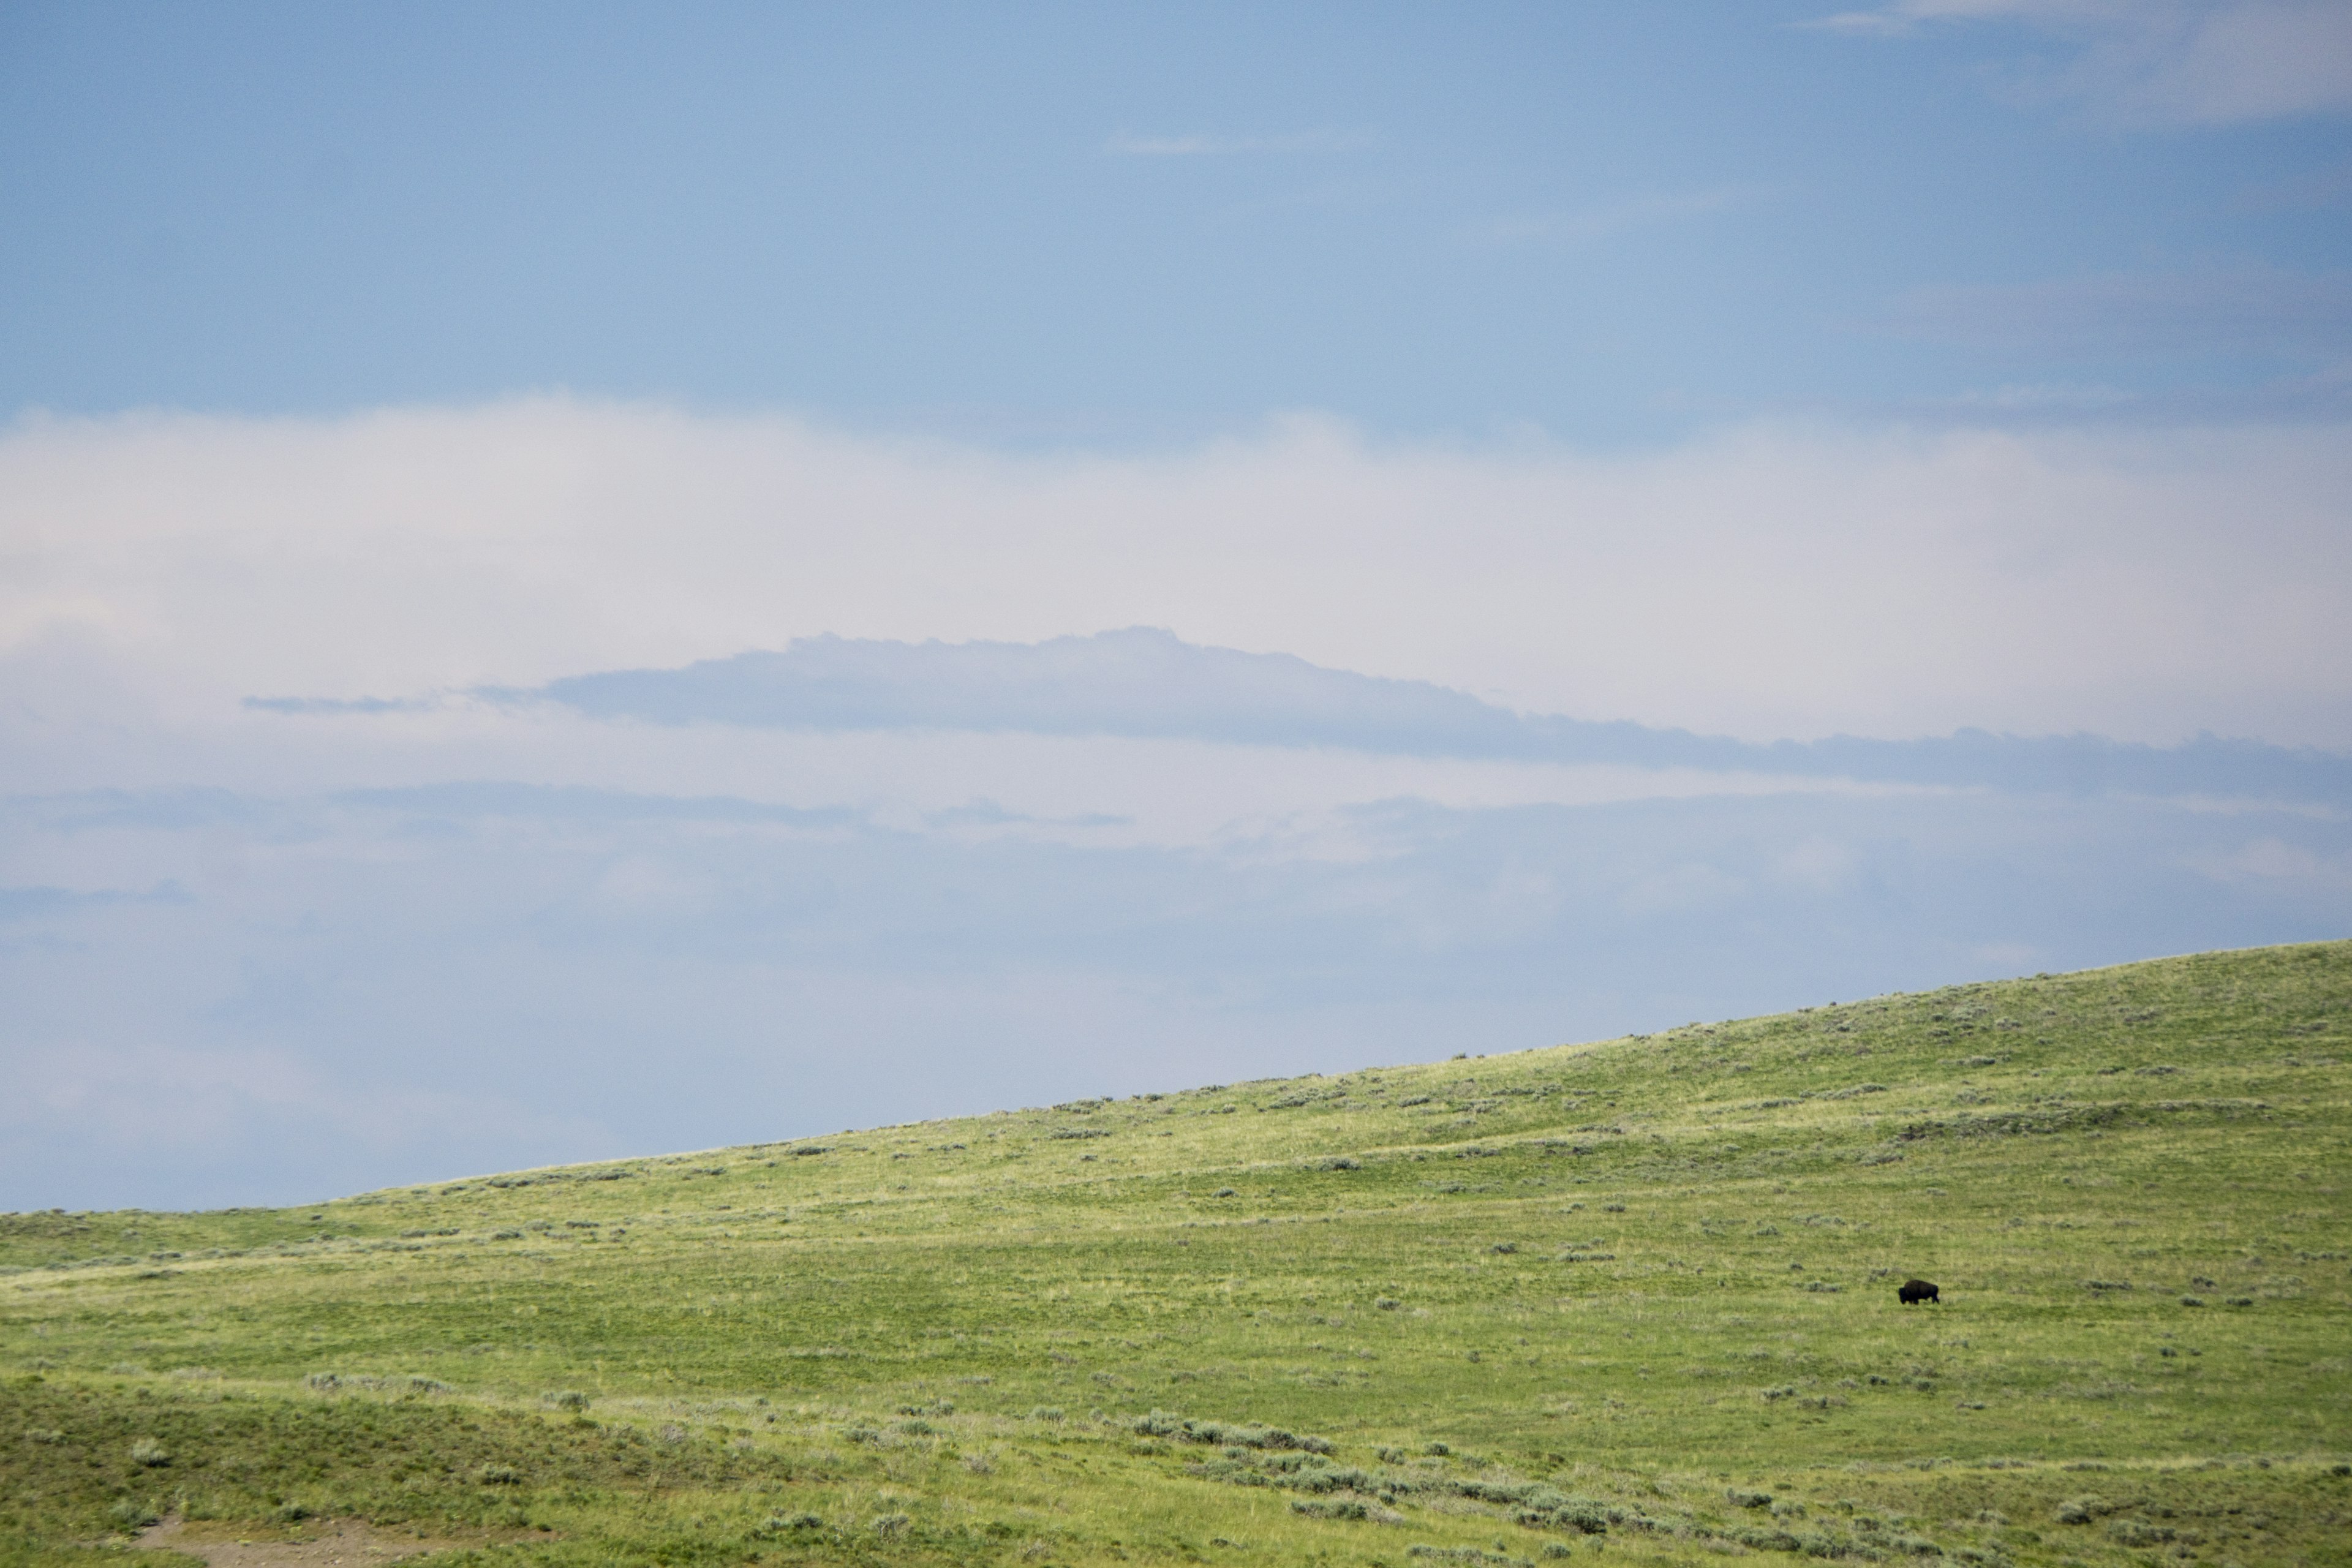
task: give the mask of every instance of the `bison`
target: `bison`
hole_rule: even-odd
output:
[[[1922,1302],[1939,1302],[1938,1287],[1933,1283],[1913,1278],[1898,1287],[1898,1300],[1906,1306]]]

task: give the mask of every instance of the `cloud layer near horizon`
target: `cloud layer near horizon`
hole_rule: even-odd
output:
[[[8,799],[0,844],[13,868],[142,879],[135,893],[0,900],[0,984],[10,996],[10,1049],[0,1060],[0,1206],[298,1201],[394,1181],[802,1134],[958,1111],[1525,1047],[1979,977],[2338,932],[2352,888],[2352,843],[2342,822],[2286,811],[2218,813],[2150,801],[1793,793],[1456,809],[1398,799],[1239,824],[1210,845],[1164,847],[1123,841],[1117,823],[1040,822],[984,805],[896,822],[886,810],[788,811],[758,801],[496,784],[273,798],[224,792],[116,792]]]
[[[907,730],[1205,741],[1243,745],[1338,748],[1380,754],[1736,773],[2091,794],[2123,791],[2155,796],[2200,795],[2352,807],[2352,756],[2206,736],[2166,749],[2085,735],[2026,739],[1971,730],[1947,738],[1889,742],[1846,736],[1763,744],[1640,725],[1519,713],[1439,686],[1323,668],[1291,656],[1195,647],[1161,629],[1139,627],[1033,644],[858,641],[826,636],[670,670],[621,670],[567,677],[529,691],[490,689],[466,696],[493,702],[547,702],[595,718],[835,732]],[[431,703],[375,700],[247,699],[247,708],[287,714],[415,712]]]
[[[1192,644],[1292,654],[1329,668],[1436,683],[1528,710],[1770,739],[1942,734],[1964,727],[2171,742],[2199,732],[2352,748],[2352,649],[2338,632],[2352,589],[2352,440],[2340,426],[2050,433],[1750,427],[1648,456],[1590,458],[1537,441],[1505,448],[1366,445],[1339,426],[1306,419],[1172,453],[1007,455],[942,443],[845,435],[781,417],[700,417],[656,409],[541,401],[305,422],[158,417],[22,423],[0,441],[0,532],[11,544],[0,594],[0,657],[42,721],[69,725],[85,706],[128,700],[167,722],[212,722],[247,695],[394,696],[717,658],[810,637],[1030,642],[1129,626],[1164,626]]]
[[[1990,974],[2344,932],[2352,923],[2352,813],[2346,812],[2352,446],[2336,428],[2051,434],[1754,428],[1647,457],[1370,444],[1314,420],[1167,453],[1013,455],[755,419],[546,401],[321,421],[26,421],[0,441],[0,1206],[253,1201],[552,1160],[803,1132],[992,1105],[1537,1044]]]

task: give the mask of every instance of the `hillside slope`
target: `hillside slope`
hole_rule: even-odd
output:
[[[220,1532],[300,1534],[320,1516],[359,1515],[551,1563],[969,1562],[1530,1560],[1568,1552],[1677,1562],[1752,1551],[2005,1561],[2352,1562],[2352,1232],[2344,1199],[2352,1143],[2352,942],[2216,954],[1898,996],[1590,1045],[1034,1110],[720,1151],[434,1184],[289,1211],[0,1216],[0,1537],[50,1558],[172,1508]],[[1940,1305],[1899,1307],[1894,1286],[1915,1274],[1941,1286]]]

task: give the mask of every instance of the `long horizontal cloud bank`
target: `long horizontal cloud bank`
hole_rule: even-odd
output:
[[[813,1132],[940,1112],[1528,1046],[1963,979],[2352,931],[2352,432],[2328,427],[2070,433],[1759,428],[1604,461],[1545,445],[1379,447],[1312,419],[1171,452],[1015,454],[740,418],[549,401],[305,423],[180,418],[23,423],[0,440],[0,1207],[278,1200],[520,1164]]]
[[[1187,739],[1274,746],[1328,746],[1413,755],[1696,769],[2010,789],[2217,795],[2352,805],[2352,757],[2208,736],[2172,748],[2119,742],[2091,735],[2025,739],[1973,730],[1943,739],[1894,742],[1844,736],[1764,744],[1633,724],[1518,713],[1434,684],[1322,668],[1295,657],[1192,646],[1160,629],[1134,628],[1035,644],[914,644],[823,637],[674,670],[622,670],[562,679],[529,692],[484,692],[495,700],[551,701],[595,718],[839,731],[908,729]],[[390,702],[250,699],[250,707],[289,713],[394,710]]]
[[[2085,732],[2167,745],[2202,732],[2352,749],[2352,430],[2338,426],[2094,432],[1748,427],[1650,454],[1597,458],[1534,440],[1480,447],[1371,445],[1310,419],[1170,452],[1021,455],[826,430],[782,417],[719,417],[553,401],[302,423],[162,417],[26,423],[0,439],[0,679],[43,721],[69,725],[99,703],[209,724],[249,695],[398,696],[487,685],[528,688],[586,671],[673,668],[829,634],[859,640],[1035,643],[1119,626],[1159,626],[1198,646],[1292,654],[1324,668],[1439,684],[1516,709],[1746,738]]]

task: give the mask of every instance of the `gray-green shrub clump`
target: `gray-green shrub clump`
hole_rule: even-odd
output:
[[[1201,1444],[1258,1449],[1296,1450],[1326,1455],[1334,1451],[1334,1444],[1322,1437],[1291,1433],[1284,1429],[1255,1425],[1192,1420],[1167,1412],[1155,1410],[1132,1421],[1132,1430],[1142,1435],[1171,1437]]]

